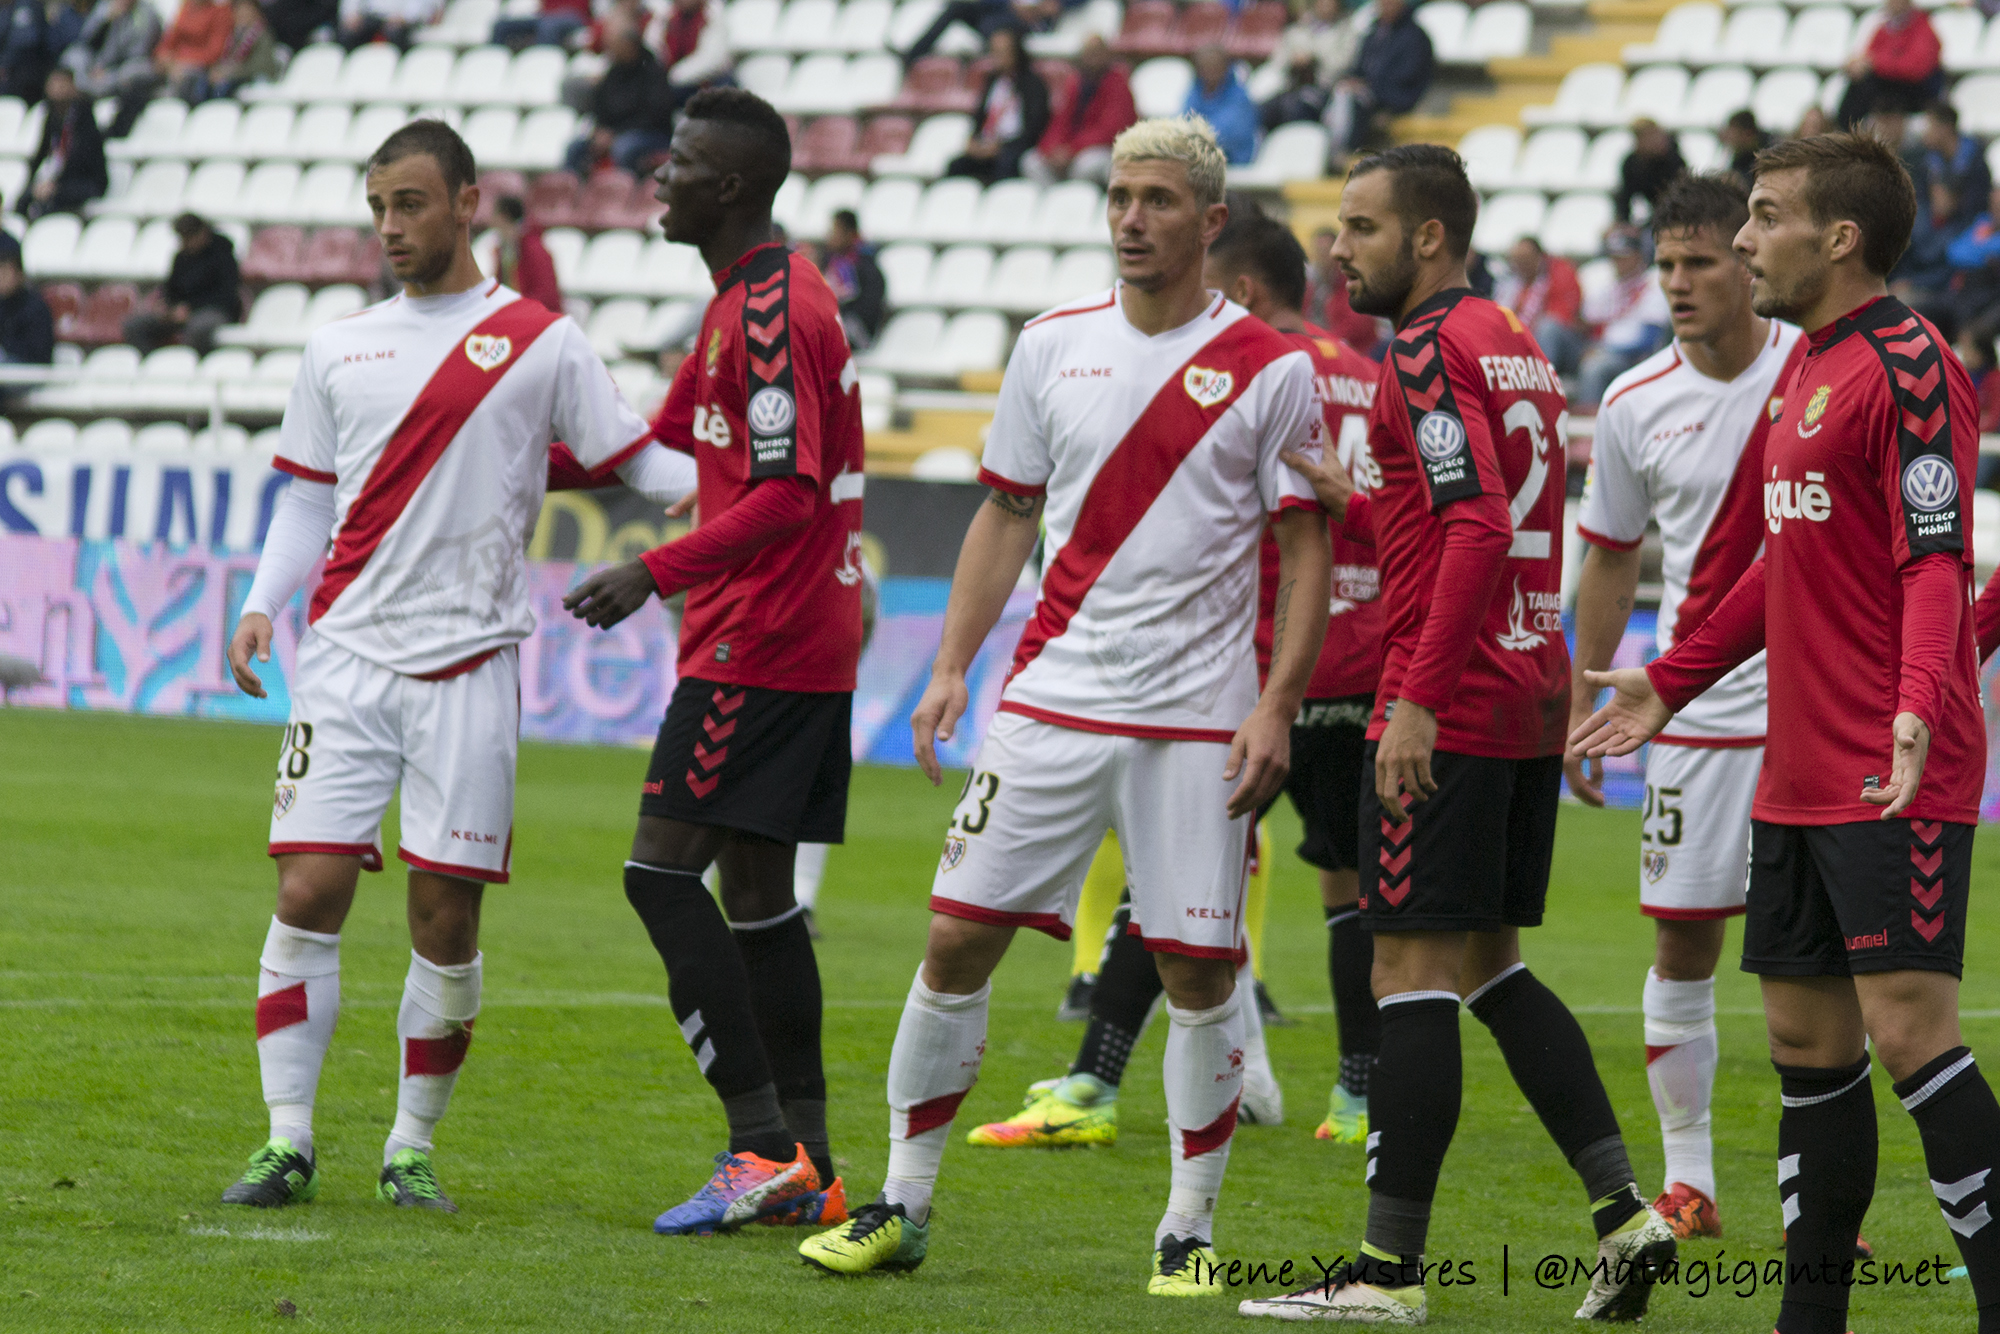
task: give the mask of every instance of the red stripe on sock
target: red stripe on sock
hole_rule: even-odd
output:
[[[259,1040],[272,1033],[308,1021],[308,1007],[305,982],[300,983],[260,996],[256,1008],[256,1033]]]
[[[1214,1150],[1228,1143],[1236,1127],[1240,1095],[1211,1123],[1198,1129],[1182,1130],[1182,1157],[1186,1160]]]
[[[1649,1066],[1660,1057],[1672,1050],[1679,1044],[1656,1045],[1645,1044],[1645,1063]]]
[[[455,1073],[463,1063],[471,1038],[472,1021],[466,1021],[460,1030],[441,1038],[404,1038],[404,1076],[435,1075],[449,1075]]]
[[[969,1090],[962,1090],[922,1102],[911,1107],[907,1115],[907,1126],[906,1139],[949,1124],[954,1119],[959,1106]]]

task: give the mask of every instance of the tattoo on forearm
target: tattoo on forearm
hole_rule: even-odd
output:
[[[1289,581],[1282,584],[1276,594],[1273,621],[1273,642],[1271,652],[1271,660],[1274,665],[1280,660],[1285,642],[1288,617],[1288,604],[1294,583]]]
[[[1616,607],[1618,611],[1622,613],[1629,612],[1632,605],[1632,598],[1621,596],[1616,601]]]
[[[989,493],[989,502],[1012,518],[1033,518],[1040,502],[1038,497],[1020,496],[997,489],[991,489]]]

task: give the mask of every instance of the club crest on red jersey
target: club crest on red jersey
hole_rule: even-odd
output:
[[[1800,438],[1809,438],[1821,429],[1820,423],[1830,400],[1830,386],[1822,384],[1814,391],[1808,401],[1797,429]]]
[[[465,339],[464,348],[467,358],[482,371],[491,372],[507,362],[512,355],[513,345],[510,337],[472,334]]]
[[[1234,388],[1234,377],[1229,371],[1212,369],[1190,365],[1183,374],[1183,387],[1190,397],[1201,407],[1208,408],[1226,399]]]

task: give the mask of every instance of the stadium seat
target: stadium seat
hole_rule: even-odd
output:
[[[1484,125],[1468,132],[1459,142],[1457,149],[1466,166],[1468,178],[1475,187],[1484,190],[1504,188],[1513,183],[1516,163],[1522,147],[1522,137],[1518,129],[1509,125]]]
[[[589,230],[629,229],[643,231],[660,217],[660,207],[652,198],[650,182],[621,171],[605,171],[594,174],[579,196],[580,225]]]
[[[305,331],[308,332],[334,320],[339,319],[363,309],[367,303],[365,291],[353,284],[335,284],[322,288],[313,294],[304,316]]]
[[[220,146],[211,157],[226,156],[249,160],[263,160],[282,155],[287,149],[297,110],[289,103],[254,105],[242,116],[233,139],[225,146]]]
[[[980,304],[987,291],[994,264],[994,256],[990,247],[978,244],[953,245],[939,254],[930,268],[924,302],[945,308],[956,309]]]
[[[899,242],[881,248],[877,254],[877,262],[883,272],[889,306],[894,309],[920,304],[927,289],[933,258],[931,246],[917,242]]]
[[[23,134],[24,125],[29,119],[29,109],[20,98],[12,96],[0,96],[0,153],[19,155],[31,153],[36,145]],[[36,121],[36,133],[39,134],[39,120]]]
[[[724,12],[731,50],[746,52],[778,49],[774,39],[783,15],[779,0],[731,0]]]
[[[888,50],[906,51],[930,25],[943,7],[943,0],[900,0],[892,12],[887,39]]]
[[[975,234],[974,223],[983,189],[977,181],[964,177],[949,177],[933,183],[927,190],[913,220],[909,236],[939,245],[968,239]]]
[[[356,168],[340,161],[313,165],[302,175],[285,213],[280,215],[304,223],[328,225],[357,224],[368,220],[368,215],[353,210],[358,174]]]
[[[501,100],[510,76],[511,54],[504,46],[476,46],[460,54],[453,68],[451,80],[444,95],[438,101],[457,106],[475,106]],[[377,100],[391,100],[386,97]]]
[[[1186,60],[1175,56],[1163,56],[1144,61],[1132,72],[1131,83],[1136,109],[1141,117],[1172,116],[1181,111],[1194,78],[1193,66]]]
[[[1625,82],[1625,73],[1619,66],[1603,63],[1586,63],[1570,70],[1564,77],[1552,104],[1526,106],[1521,113],[1522,124],[1531,127],[1554,125],[1594,125],[1608,123],[1606,118],[1615,114]]]
[[[195,377],[205,382],[251,379],[254,375],[255,355],[246,348],[226,347],[217,349],[202,357],[196,369]]]
[[[1679,117],[1689,84],[1688,70],[1683,66],[1677,64],[1651,66],[1632,73],[1625,84],[1617,106],[1609,117],[1585,123],[1609,126],[1627,124],[1639,118],[1647,118],[1663,124],[1673,124]]]
[[[1519,237],[1538,233],[1548,207],[1542,194],[1534,192],[1512,191],[1497,195],[1486,202],[1478,217],[1473,239],[1473,246],[1484,254],[1504,253]]]
[[[939,177],[951,159],[962,153],[971,135],[972,124],[970,116],[955,113],[928,116],[916,128],[904,152],[875,157],[870,165],[874,176],[908,176],[929,180]]]
[[[1745,64],[1755,67],[1767,67],[1776,62],[1777,55],[1782,49],[1788,21],[1785,10],[1773,4],[1752,4],[1732,11],[1710,59],[1716,62]],[[1691,61],[1701,60],[1697,55],[1689,57]]]
[[[119,453],[131,449],[134,432],[130,424],[120,419],[101,419],[87,424],[76,435],[76,446],[80,451],[91,452]],[[85,361],[85,375],[92,379],[110,378],[92,373],[99,358],[108,353],[131,353],[132,368],[136,371],[137,353],[129,347],[108,347],[95,350]],[[119,356],[116,363],[122,366],[125,358]]]
[[[972,371],[998,370],[1004,364],[1008,327],[1004,316],[993,310],[967,310],[953,317],[946,329],[942,349],[942,357],[947,374],[956,375]]]
[[[824,237],[834,212],[842,208],[861,210],[865,192],[869,188],[860,175],[849,173],[837,173],[822,177],[811,185],[797,215],[797,235],[804,239],[819,239]],[[864,232],[874,239],[895,239],[893,234],[870,231],[864,218]]]
[[[471,111],[460,131],[476,161],[501,166],[512,166],[511,152],[519,123],[519,113],[511,107],[486,106]]]
[[[694,336],[699,328],[704,302],[685,300],[664,300],[653,306],[645,323],[626,342],[627,353],[656,354],[663,349],[684,343]]]
[[[138,226],[130,217],[105,216],[91,221],[80,235],[64,276],[93,280],[131,276],[126,267],[136,242]],[[163,271],[152,277],[165,278]]]
[[[1599,134],[1592,140],[1575,177],[1566,188],[1614,191],[1619,185],[1622,162],[1632,149],[1634,136],[1627,129],[1612,129]]]
[[[1128,56],[1140,57],[1181,50],[1175,39],[1175,7],[1171,0],[1128,0],[1124,11],[1121,29],[1112,42],[1113,49]],[[1142,107],[1141,114],[1147,114]]]
[[[389,98],[406,103],[444,102],[448,99],[457,58],[456,52],[437,46],[421,46],[412,49],[404,55],[398,66],[389,90]]]
[[[586,331],[593,348],[602,359],[611,360],[624,355],[628,340],[636,339],[650,317],[652,306],[646,301],[634,298],[620,298],[602,302],[593,312]]]
[[[44,275],[67,273],[82,230],[82,220],[72,214],[50,214],[38,219],[29,226],[22,240],[22,262],[25,273],[37,280]]]
[[[1042,307],[1046,308],[1110,288],[1115,276],[1115,266],[1108,246],[1081,246],[1067,251],[1056,262],[1043,295]]]
[[[782,10],[775,28],[763,38],[763,44],[772,49],[802,54],[845,50],[833,38],[839,8],[834,0],[789,0]]]
[[[1580,175],[1589,140],[1582,130],[1567,126],[1554,126],[1537,130],[1526,140],[1514,165],[1509,184],[1515,188],[1528,188],[1557,192],[1575,187]]]
[[[888,0],[848,0],[840,9],[828,38],[829,48],[859,54],[886,50],[893,7]]]
[[[358,47],[349,53],[332,88],[332,97],[351,103],[391,101],[400,52],[389,43],[372,43]]]
[[[1625,45],[1621,56],[1627,65],[1633,67],[1665,61],[1699,65],[1710,59],[1720,39],[1723,22],[1723,11],[1719,5],[1703,0],[1692,0],[1677,5],[1665,15],[1651,42]]]
[[[578,262],[573,277],[564,281],[564,290],[595,297],[615,296],[630,290],[633,276],[638,271],[645,241],[638,232],[629,230],[605,231],[590,240]]]
[[[894,109],[914,113],[969,113],[974,109],[977,98],[976,89],[967,85],[960,62],[950,57],[933,55],[920,60],[906,73],[902,88],[890,105]]]
[[[913,180],[892,178],[872,182],[859,197],[857,211],[863,234],[878,242],[913,239],[917,211],[922,199],[923,186]],[[806,214],[808,222],[818,227],[805,234],[815,236],[822,235],[831,210],[825,203],[826,181],[842,178],[823,178],[815,190]],[[854,187],[858,193],[861,182],[854,177]],[[847,203],[837,206],[856,207],[855,203]]]
[[[1260,63],[1269,59],[1276,49],[1289,18],[1288,8],[1277,0],[1256,0],[1240,10],[1227,36],[1226,47],[1233,58]],[[1493,0],[1497,5],[1505,0]]]
[[[45,303],[50,307],[56,338],[61,341],[75,341],[74,330],[81,312],[84,300],[80,286],[70,282],[46,282],[38,284]]]
[[[556,268],[560,286],[567,290],[574,285],[581,258],[587,242],[583,233],[572,227],[552,227],[544,231],[542,239]]]
[[[791,57],[779,54],[760,54],[738,62],[734,75],[739,85],[755,93],[776,105],[783,103],[792,72]]]
[[[1813,70],[1793,68],[1774,70],[1761,77],[1752,95],[1751,108],[1760,126],[1769,127],[1774,134],[1789,134],[1797,126],[1806,109],[1820,101],[1822,78]]]
[[[1929,16],[1932,27],[1939,39],[1941,64],[1948,73],[1962,73],[1977,68],[1980,44],[1986,28],[1985,16],[1973,8],[1953,8],[1936,11]]]
[[[1854,19],[1850,10],[1840,5],[1817,5],[1802,10],[1794,17],[1787,31],[1782,53],[1766,63],[1805,66],[1825,71],[1840,68],[1845,61],[1852,42]]]
[[[374,104],[357,109],[342,142],[321,152],[318,156],[323,159],[335,159],[359,163],[365,161],[387,136],[411,119],[409,109],[399,104]]]
[[[1217,0],[1192,0],[1179,7],[1172,36],[1174,50],[1187,55],[1205,46],[1224,44],[1231,26],[1231,9]],[[1451,0],[1429,0],[1424,8]]]
[[[945,336],[946,324],[943,312],[927,309],[911,309],[898,312],[891,317],[872,347],[856,354],[857,365],[895,374],[925,374],[934,362]]]
[[[914,134],[915,125],[911,117],[894,114],[879,114],[870,118],[863,128],[860,139],[849,158],[828,169],[867,173],[875,159],[895,156],[907,152]]]
[[[1032,180],[1015,179],[996,182],[987,188],[980,199],[969,237],[996,245],[1039,240],[1032,226],[1035,211],[1040,201],[1041,187]]]
[[[2000,74],[1980,73],[1963,77],[1952,90],[1951,101],[1960,114],[1962,131],[1984,135],[2000,133]]]
[[[299,164],[287,160],[258,163],[243,179],[240,191],[227,206],[213,206],[217,216],[254,222],[300,220],[294,209],[294,199],[298,192],[301,175]],[[241,170],[241,163],[222,164]],[[205,197],[191,192],[190,197],[199,198]]]
[[[861,136],[861,124],[855,117],[846,115],[827,115],[815,118],[793,140],[792,164],[794,169],[813,175],[839,170],[866,170],[866,160],[855,163]]]
[[[578,204],[581,188],[575,176],[566,171],[552,171],[537,176],[525,192],[524,201],[527,220],[537,227],[548,228],[571,226],[580,220]]]
[[[1989,19],[1974,63],[1977,70],[2000,70],[2000,20]]]
[[[313,162],[329,156],[329,149],[338,150],[346,141],[353,118],[353,108],[345,102],[317,103],[302,108],[295,119],[282,153],[275,155],[299,162]]]
[[[187,447],[194,452],[239,455],[246,453],[250,447],[250,435],[243,427],[225,423],[219,430],[202,429],[193,433]]]
[[[1006,251],[996,261],[989,279],[985,303],[1016,315],[1033,314],[1044,308],[1055,261],[1054,253],[1049,247],[1040,245],[1020,245]]]
[[[1026,50],[1035,58],[1075,58],[1087,36],[1097,35],[1109,43],[1121,29],[1123,13],[1119,0],[1083,0],[1064,9],[1050,31],[1027,35]]]
[[[1473,10],[1461,41],[1461,57],[1469,62],[1480,64],[1493,59],[1522,57],[1529,53],[1533,23],[1531,9],[1519,0],[1486,0]]]
[[[639,272],[641,289],[651,296],[705,302],[714,294],[712,278],[698,251],[688,245],[668,242],[662,237],[656,237],[649,242],[642,257]]]
[[[450,0],[435,23],[419,31],[417,39],[419,44],[440,46],[452,50],[481,43],[487,40],[495,19],[500,16],[502,6],[500,0]]]
[[[75,422],[67,418],[51,417],[34,422],[19,436],[18,443],[21,449],[53,453],[70,454],[77,449],[80,432]]]
[[[1749,70],[1739,65],[1717,65],[1701,70],[1690,85],[1680,113],[1673,122],[1674,126],[1710,129],[1719,128],[1731,114],[1750,105],[1755,79]]]
[[[111,139],[105,146],[107,157],[112,160],[141,161],[172,154],[178,143],[189,112],[188,104],[177,98],[157,98],[147,103],[129,134],[121,139]]]
[[[1430,37],[1435,57],[1441,63],[1459,63],[1463,58],[1460,53],[1462,39],[1468,20],[1469,10],[1463,0],[1428,0],[1414,9],[1415,19]]]
[[[1601,191],[1581,191],[1562,195],[1549,209],[1539,230],[1538,239],[1548,253],[1573,257],[1595,255],[1601,248],[1604,235],[1614,220],[1611,200]]]
[[[169,453],[179,453],[187,451],[190,447],[191,437],[187,427],[177,422],[156,422],[140,428],[133,436],[133,446],[138,452]]]
[[[1043,193],[1033,234],[1045,243],[1058,246],[1079,245],[1103,246],[1110,242],[1104,192],[1093,183],[1071,181],[1051,187]]]
[[[1706,130],[1687,130],[1679,134],[1678,139],[1683,156],[1691,171],[1699,173],[1729,170],[1734,155],[1721,144],[1716,135]]]
[[[302,327],[310,295],[304,285],[295,282],[273,284],[260,293],[253,302],[243,324],[222,326],[215,340],[221,345],[261,348],[294,345],[304,342]]]
[[[26,109],[17,123],[11,142],[0,144],[0,148],[17,157],[27,157],[32,155],[38,146],[45,117],[45,104],[40,102]]]
[[[848,58],[838,53],[817,52],[799,59],[792,68],[783,88],[768,100],[781,111],[794,114],[817,114],[854,111],[860,105],[848,83]],[[893,84],[889,95],[893,97]]]
[[[566,73],[567,57],[563,49],[547,46],[530,46],[514,56],[509,69],[505,88],[507,99],[519,106],[529,107],[553,105],[560,100],[562,83]]]
[[[180,211],[191,174],[187,162],[175,160],[159,160],[141,166],[124,192],[100,201],[97,212],[138,217],[164,216]],[[212,207],[204,199],[203,208]]]
[[[1232,188],[1276,190],[1291,181],[1319,179],[1326,174],[1329,144],[1327,129],[1315,122],[1299,122],[1279,126],[1267,134],[1252,165],[1228,168],[1228,181]]]
[[[240,91],[238,99],[251,103],[265,102],[296,103],[323,98],[337,85],[345,58],[344,50],[335,43],[315,43],[294,54],[281,79],[274,83],[254,84]]]
[[[86,298],[80,311],[74,336],[77,342],[89,344],[115,343],[123,337],[123,324],[139,303],[138,291],[130,283],[106,283],[100,285]]]
[[[241,103],[233,99],[217,98],[202,103],[191,110],[182,126],[178,141],[170,147],[149,155],[151,158],[172,157],[199,160],[227,152],[236,139],[245,111]]]

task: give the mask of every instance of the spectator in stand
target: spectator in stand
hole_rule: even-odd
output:
[[[974,110],[975,132],[964,153],[949,162],[946,175],[971,177],[987,183],[1019,176],[1022,158],[1039,142],[1049,123],[1049,96],[1047,86],[1022,52],[1020,31],[1011,27],[996,28],[987,39],[991,63]]]
[[[52,361],[55,337],[53,313],[39,291],[27,281],[22,266],[22,253],[19,241],[10,233],[0,231],[0,364],[49,365]],[[12,395],[0,393],[0,403]],[[12,392],[26,392],[24,386]]]
[[[339,16],[339,0],[264,0],[263,11],[274,37],[282,47],[295,51],[316,40],[331,40],[337,35],[336,26]]]
[[[1948,305],[1953,276],[1948,247],[1969,221],[1962,208],[1961,197],[1946,179],[1933,178],[1919,197],[1922,203],[1918,210],[1909,246],[1890,274],[1891,291],[1898,298],[1934,317],[1943,314],[1940,303]]]
[[[1989,327],[1969,328],[1960,332],[1955,342],[1955,350],[1973,382],[1979,407],[1979,428],[1983,435],[2000,432],[2000,369],[1996,369],[1996,352],[1993,330]]]
[[[1386,131],[1388,118],[1412,111],[1428,91],[1436,69],[1430,36],[1415,20],[1408,0],[1378,0],[1375,22],[1363,38],[1352,67],[1335,83],[1325,118],[1337,152],[1358,149]]]
[[[1260,133],[1259,110],[1237,74],[1232,59],[1220,45],[1210,45],[1195,51],[1193,58],[1195,75],[1183,107],[1183,114],[1201,115],[1213,128],[1227,161],[1233,164],[1249,163],[1254,159]]]
[[[74,73],[78,88],[94,98],[116,97],[122,107],[128,103],[133,107],[132,116],[151,96],[157,80],[152,54],[162,38],[162,23],[149,0],[100,0],[85,22],[78,39],[63,55],[62,63]]]
[[[1287,74],[1287,87],[1266,101],[1260,109],[1261,122],[1266,131],[1284,123],[1319,120],[1325,113],[1335,82],[1353,65],[1361,40],[1353,15],[1344,9],[1342,0],[1314,0],[1308,12],[1285,29],[1273,57]]]
[[[1983,146],[1978,139],[1960,131],[1958,112],[1947,102],[1939,101],[1926,110],[1920,139],[1924,180],[1947,183],[1956,199],[1977,201],[1986,198],[1992,190],[1993,179]]]
[[[1644,199],[1649,214],[1657,198],[1673,180],[1687,170],[1675,137],[1652,119],[1643,117],[1634,121],[1631,128],[1634,139],[1633,147],[1620,166],[1620,185],[1614,196],[1615,216],[1620,224],[1632,222],[1634,200]]]
[[[237,23],[230,0],[183,0],[154,53],[156,77],[154,87],[164,84],[185,100],[201,100],[189,97],[190,92],[207,89],[208,69],[219,64],[227,52]],[[142,103],[121,97],[116,120],[109,133],[112,138],[123,137],[135,122]]]
[[[906,69],[928,54],[954,23],[963,23],[977,32],[983,40],[989,41],[994,31],[1008,27],[1020,34],[1049,31],[1062,13],[1083,0],[948,0],[932,24],[902,56]]]
[[[608,55],[610,35],[619,29],[628,28],[641,34],[643,44],[652,19],[642,0],[611,0],[610,6],[595,16],[584,31],[579,45],[582,51],[597,55]],[[568,74],[563,81],[560,96],[563,103],[583,115],[589,114],[591,96],[599,76],[593,74]]]
[[[1832,120],[1820,105],[1812,104],[1802,113],[1799,123],[1792,136],[1794,138],[1807,138],[1831,132],[1833,128]]]
[[[1022,174],[1045,185],[1066,179],[1094,181],[1102,186],[1108,179],[1112,143],[1117,134],[1137,120],[1128,72],[1114,60],[1104,38],[1093,33],[1085,39],[1076,59],[1076,76],[1064,92],[1038,145],[1022,157]]]
[[[56,64],[66,42],[63,30],[52,21],[46,0],[15,0],[6,11],[6,35],[0,46],[0,64],[4,64],[4,81],[0,81],[0,92],[17,97],[30,105],[40,100],[45,90],[47,77]]]
[[[405,52],[414,43],[417,32],[434,21],[442,0],[341,0],[338,40],[349,51],[378,40],[389,42]]]
[[[1772,137],[1758,126],[1754,112],[1745,108],[1733,113],[1725,123],[1718,137],[1722,146],[1731,153],[1729,169],[1747,183],[1751,178],[1755,154],[1772,143]]]
[[[183,95],[191,103],[219,97],[233,97],[240,88],[251,83],[276,80],[282,71],[275,39],[257,0],[233,0],[234,25],[222,59],[210,67],[199,81],[191,83]]]
[[[1331,333],[1355,349],[1374,357],[1391,332],[1388,321],[1354,312],[1348,300],[1346,279],[1330,255],[1338,232],[1332,227],[1320,227],[1311,236],[1304,315],[1308,323]]]
[[[819,266],[835,297],[850,345],[857,351],[869,348],[878,336],[887,318],[886,281],[875,257],[877,248],[863,240],[855,211],[841,208],[833,213]]]
[[[1989,193],[1987,207],[1949,243],[1946,254],[1953,273],[1950,312],[1958,328],[1987,327],[2000,315],[2000,188]]]
[[[490,38],[493,44],[508,46],[517,52],[531,45],[564,46],[572,35],[588,26],[592,18],[590,0],[540,0],[538,13],[532,16],[495,19]]]
[[[1512,310],[1522,325],[1528,329],[1558,372],[1565,375],[1575,374],[1587,342],[1581,320],[1582,294],[1575,266],[1562,256],[1548,256],[1536,238],[1524,235],[1508,252],[1509,274],[1497,280],[1493,300]]]
[[[667,72],[669,110],[677,115],[680,107],[699,90],[729,75],[733,64],[722,0],[672,0],[662,31],[662,63]]]
[[[1851,129],[1867,116],[1886,111],[1911,115],[1937,100],[1942,91],[1941,44],[1926,14],[1915,6],[1914,0],[1885,0],[1882,9],[1862,24],[1856,48],[1844,68],[1850,83],[1840,102],[1837,115],[1841,127]]]
[[[20,210],[31,221],[52,212],[80,213],[85,204],[104,195],[109,185],[103,138],[96,120],[93,99],[78,90],[71,70],[60,66],[47,75],[45,90],[48,106],[38,145],[28,164],[27,200]]]
[[[501,196],[495,203],[492,224],[497,239],[496,276],[502,284],[559,315],[565,313],[564,301],[553,259],[541,237],[541,229],[527,223],[523,201],[514,196]]]
[[[1629,226],[1614,227],[1606,237],[1605,248],[1616,274],[1616,282],[1584,298],[1581,310],[1596,344],[1583,356],[1579,369],[1579,403],[1592,407],[1599,403],[1610,382],[1651,354],[1663,341],[1672,316],[1658,282],[1650,268],[1641,233]]]
[[[183,213],[173,223],[180,245],[164,284],[149,299],[147,307],[129,316],[124,325],[124,340],[145,353],[178,340],[203,354],[213,349],[217,330],[242,318],[240,274],[231,239],[214,231],[207,221],[194,213]]]
[[[568,168],[583,179],[606,160],[636,175],[644,175],[649,162],[667,151],[673,126],[670,86],[660,62],[643,46],[638,31],[621,27],[608,38],[610,63],[592,91],[590,106],[593,128],[571,144],[567,156]]]

